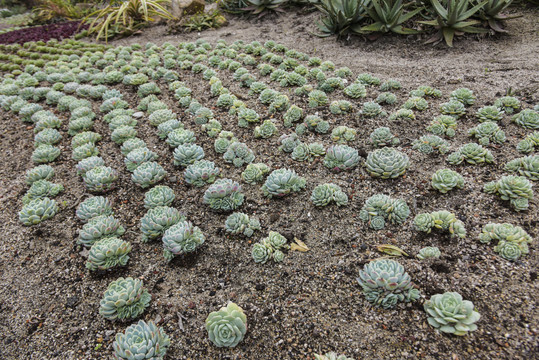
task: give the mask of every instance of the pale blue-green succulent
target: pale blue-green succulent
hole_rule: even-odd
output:
[[[129,277],[125,278],[121,277],[110,283],[100,302],[99,313],[105,318],[110,320],[121,319],[119,320],[134,319],[141,315],[149,305],[152,297],[144,287],[142,280]]]
[[[88,255],[88,259],[85,265],[90,271],[105,270],[117,266],[125,266],[129,258],[129,254],[132,248],[130,243],[122,240],[116,237],[108,237],[94,243],[91,248]]]
[[[518,125],[528,129],[535,129],[533,130],[539,129],[539,112],[529,109],[525,109],[520,112],[512,117],[512,121]]]
[[[159,327],[152,321],[147,322],[140,320],[139,322],[128,327],[124,333],[117,333],[113,345],[115,359],[120,360],[132,360],[145,359],[162,360],[164,357],[170,344],[170,339],[163,329]]]
[[[208,205],[214,210],[226,212],[235,210],[242,205],[245,197],[241,190],[241,186],[235,181],[228,179],[219,179],[206,190],[203,197],[203,202]]]
[[[299,107],[295,105],[292,105],[286,112],[283,116],[284,124],[285,127],[292,127],[293,123],[301,121],[303,117],[303,110]]]
[[[124,234],[125,230],[118,220],[111,215],[99,215],[88,220],[88,221],[79,231],[79,236],[77,240],[77,244],[81,244],[87,247],[91,247],[96,242],[104,238],[109,237],[120,236]]]
[[[167,261],[171,261],[176,256],[186,253],[193,252],[204,243],[205,238],[201,230],[190,222],[186,221],[180,221],[167,229],[164,233],[162,240],[164,248],[164,256]]]
[[[346,126],[337,126],[339,127],[335,127],[332,131],[331,136],[332,141],[336,142],[340,144],[344,144],[348,142],[354,141],[357,134],[357,130],[350,128]]]
[[[368,73],[361,73],[363,74],[359,74],[356,80],[357,83],[362,84],[365,86],[376,86],[380,85],[381,81],[380,79]]]
[[[494,106],[496,106],[499,110],[504,112],[507,114],[512,114],[521,107],[520,102],[517,98],[510,96],[506,96],[500,98],[495,101]]]
[[[534,151],[535,147],[539,147],[539,131],[536,131],[532,133],[527,135],[523,140],[518,143],[516,147],[518,152],[525,153],[529,153]]]
[[[120,150],[124,156],[126,156],[131,152],[136,149],[143,148],[147,148],[147,145],[142,139],[138,138],[132,138],[127,140],[122,144],[122,145]]]
[[[223,156],[223,159],[227,162],[232,164],[237,167],[242,167],[243,165],[251,163],[254,160],[255,156],[252,150],[248,148],[248,147],[245,143],[237,142],[232,142],[228,147],[226,151]]]
[[[132,172],[135,171],[137,167],[146,162],[155,160],[159,157],[157,154],[145,147],[135,149],[128,153],[124,159],[124,162],[128,171]]]
[[[450,144],[446,141],[436,135],[422,135],[419,139],[412,141],[412,149],[414,149],[425,154],[431,154],[437,150],[440,154],[446,154],[449,150]]]
[[[410,209],[404,200],[400,199],[395,199],[383,194],[376,194],[367,199],[359,214],[360,220],[367,222],[370,227],[375,230],[380,230],[384,228],[387,220],[390,224],[399,225],[405,222],[410,213]]]
[[[442,95],[441,91],[437,89],[433,88],[429,86],[421,86],[417,88],[417,89],[410,92],[410,96],[430,97],[437,98],[441,97]]]
[[[287,239],[279,233],[274,231],[270,231],[268,237],[264,238],[258,243],[254,244],[252,251],[252,256],[255,262],[265,264],[268,260],[272,259],[276,262],[282,262],[284,259],[284,254],[283,250],[291,248],[287,243]]]
[[[205,322],[206,328],[211,342],[218,347],[227,347],[231,348],[237,346],[239,342],[243,339],[247,330],[247,319],[242,309],[231,301],[227,306],[222,308],[218,311],[210,313]]]
[[[218,120],[212,119],[206,124],[202,125],[202,130],[207,132],[205,133],[210,137],[215,137],[219,135],[219,134],[222,130],[222,125]]]
[[[261,189],[266,197],[272,198],[273,197],[283,197],[290,194],[292,192],[298,192],[306,186],[306,180],[302,177],[298,176],[295,171],[283,168],[275,170],[269,175]]]
[[[415,120],[416,118],[414,112],[410,109],[403,108],[398,110],[390,115],[388,119],[390,121],[395,121],[399,120],[406,121]]]
[[[89,170],[84,173],[83,178],[86,188],[91,192],[96,192],[96,193],[108,191],[113,188],[115,182],[118,178],[118,174],[116,170],[110,167],[104,166],[95,166]]]
[[[78,207],[76,211],[76,216],[82,221],[86,222],[95,217],[103,215],[112,215],[114,214],[110,200],[104,197],[100,196],[94,196],[96,197],[91,197],[82,202]]]
[[[75,148],[79,146],[83,145],[87,143],[95,143],[99,142],[102,138],[102,136],[98,133],[90,131],[87,131],[79,133],[72,138],[71,143],[72,148]]]
[[[173,147],[177,147],[180,145],[191,143],[194,143],[196,140],[195,134],[191,130],[187,130],[182,128],[172,130],[167,136],[167,140],[166,141],[169,145]]]
[[[259,220],[255,218],[251,218],[246,214],[240,212],[236,212],[227,217],[225,224],[225,230],[232,235],[236,235],[241,234],[248,237],[252,236],[255,230],[261,230],[261,228]]]
[[[26,184],[31,185],[35,182],[41,180],[49,180],[53,178],[55,174],[55,172],[53,168],[49,165],[44,164],[35,167],[31,169],[26,172]]]
[[[338,355],[337,353],[333,352],[329,352],[324,355],[316,354],[314,354],[315,360],[353,360],[353,358],[348,358],[347,356],[343,355]]]
[[[465,106],[470,106],[474,104],[476,99],[475,94],[474,96],[473,91],[467,88],[461,88],[454,90],[450,95],[451,100],[459,101],[460,102]]]
[[[113,131],[122,126],[128,126],[135,127],[138,125],[138,121],[134,118],[130,116],[126,115],[121,115],[113,118],[112,119],[109,124],[109,128],[112,132]]]
[[[338,206],[344,206],[348,204],[348,196],[342,190],[339,186],[334,184],[329,183],[327,184],[322,184],[317,186],[313,191],[310,198],[315,206],[322,207],[328,205],[333,202]]]
[[[324,165],[329,169],[334,172],[339,172],[349,170],[355,168],[359,163],[360,157],[357,150],[353,148],[346,145],[336,145],[328,147],[324,160]]]
[[[328,97],[325,92],[324,92],[320,90],[312,90],[308,95],[308,103],[309,107],[314,108],[327,105],[329,104],[329,100]]]
[[[482,122],[490,121],[494,122],[498,122],[502,120],[504,113],[504,112],[497,107],[495,106],[484,106],[477,111],[476,115],[479,121]]]
[[[187,183],[193,185],[200,187],[208,184],[213,183],[220,173],[220,169],[214,165],[216,163],[206,160],[199,160],[201,161],[196,161],[192,164],[188,166],[184,172],[184,177]]]
[[[428,103],[425,99],[421,97],[414,96],[410,98],[402,105],[404,109],[413,110],[423,111],[427,109],[428,107]]]
[[[143,188],[149,187],[158,183],[166,177],[167,173],[165,169],[161,165],[154,161],[151,161],[140,164],[133,172],[131,178],[134,183]]]
[[[329,108],[330,112],[335,115],[339,115],[351,113],[353,110],[353,104],[346,100],[337,100],[331,102]]]
[[[305,117],[303,125],[307,127],[308,130],[318,133],[323,134],[327,133],[329,130],[329,123],[318,116],[316,115],[309,115]]]
[[[152,209],[159,206],[170,206],[174,200],[175,196],[174,191],[170,187],[162,185],[157,185],[145,193],[144,204],[145,209]]]
[[[125,125],[121,126],[114,130],[111,134],[111,140],[116,143],[116,144],[121,145],[126,141],[132,138],[138,137],[137,136],[137,130],[131,126]]]
[[[196,161],[204,159],[204,151],[202,147],[198,145],[194,144],[184,144],[178,146],[174,151],[173,155],[174,157],[174,165],[179,166],[186,167],[192,164]]]
[[[509,175],[510,176],[504,176],[497,181],[493,181],[485,184],[483,189],[486,193],[499,195],[502,200],[509,200],[512,208],[516,211],[520,211],[527,210],[529,206],[529,200],[533,199],[534,196],[531,182],[526,177]]]
[[[376,147],[394,146],[399,145],[400,141],[391,131],[388,127],[379,127],[372,132],[369,137],[371,144]]]
[[[424,260],[428,258],[438,258],[442,255],[438,247],[423,247],[425,248],[420,249],[419,253],[415,256],[421,260]]]
[[[460,165],[464,161],[470,164],[492,163],[494,162],[494,158],[490,150],[486,149],[482,146],[475,143],[469,143],[460,147],[459,150],[448,155],[447,161],[451,164],[456,165]]]
[[[431,213],[419,213],[414,219],[414,223],[416,230],[429,233],[434,229],[440,229],[444,231],[448,231],[452,237],[456,236],[464,239],[466,235],[466,230],[462,221],[458,220],[454,214],[444,210],[440,211],[436,211]]]
[[[429,125],[426,129],[432,133],[436,135],[441,136],[454,137],[456,134],[457,122],[455,118],[451,116],[447,115],[439,115],[432,120]]]
[[[528,244],[530,244],[533,240],[529,234],[521,228],[521,227],[506,223],[501,224],[497,223],[489,223],[484,226],[481,233],[479,236],[479,241],[483,243],[490,244],[492,240],[498,241],[494,251],[499,253],[504,259],[515,261],[523,254],[529,254],[529,249]]]
[[[506,163],[504,170],[510,172],[518,172],[520,175],[525,176],[529,179],[533,181],[539,181],[539,155],[531,155],[512,160]]]
[[[432,175],[431,184],[433,188],[444,194],[456,188],[463,188],[464,184],[464,178],[458,173],[452,170],[448,169],[439,169]]]
[[[283,151],[284,152],[289,153],[293,152],[294,148],[300,144],[301,143],[296,133],[292,133],[290,134],[286,134],[282,135],[279,139],[280,144],[279,150]]]
[[[31,158],[34,163],[39,164],[48,163],[52,162],[56,160],[60,154],[60,149],[52,145],[42,144],[37,147],[33,152]]]
[[[53,183],[47,180],[38,180],[33,182],[30,188],[22,198],[22,203],[25,205],[34,200],[44,198],[54,198],[60,193],[64,191],[63,185]]]
[[[487,121],[480,124],[473,128],[469,129],[468,135],[477,138],[479,143],[484,146],[487,146],[491,143],[502,144],[506,141],[506,137],[504,131],[502,131],[496,123],[491,121]]]
[[[375,100],[376,103],[381,104],[386,104],[391,105],[397,102],[397,96],[394,94],[390,92],[383,92],[379,94]]]
[[[457,119],[464,115],[466,112],[465,106],[460,102],[455,100],[451,100],[451,101],[441,104],[440,108],[441,114],[451,116]]]
[[[59,208],[55,200],[47,198],[42,198],[34,200],[23,206],[22,210],[19,213],[19,219],[24,225],[28,226],[35,225],[54,216],[58,212]]]
[[[99,150],[97,146],[93,143],[87,143],[73,149],[72,154],[72,159],[79,161],[90,157],[94,157],[99,155]]]
[[[83,159],[77,163],[76,167],[78,175],[83,176],[90,170],[96,167],[101,166],[105,166],[105,162],[104,161],[101,157],[97,156],[93,156]]]
[[[447,293],[434,295],[424,303],[424,309],[428,315],[428,323],[435,328],[443,332],[460,336],[466,335],[470,332],[475,331],[478,326],[474,324],[480,319],[480,314],[474,310],[474,306],[471,301],[463,300],[461,294],[454,292],[445,292]]]
[[[265,120],[262,125],[255,127],[254,132],[254,137],[257,138],[265,138],[263,139],[269,138],[274,135],[278,133],[278,130],[274,123],[270,120]]]
[[[383,148],[374,150],[374,151],[368,154],[366,161],[367,170],[372,177],[379,177],[383,179],[396,178],[404,174],[409,166],[409,157],[404,153],[389,147],[383,147]]]
[[[158,206],[148,210],[148,212],[140,219],[140,229],[142,233],[142,242],[147,242],[158,237],[163,235],[165,231],[173,225],[185,219],[177,209],[167,206]]]
[[[50,145],[54,145],[61,141],[62,137],[62,136],[58,130],[49,128],[46,128],[41,131],[35,135],[34,140],[35,147],[44,144]]]
[[[262,163],[251,164],[247,165],[246,169],[242,172],[241,176],[243,181],[249,184],[254,184],[258,183],[263,180],[264,175],[265,175],[271,170],[268,166]]]
[[[183,129],[184,127],[183,123],[176,119],[172,119],[162,123],[157,126],[158,130],[158,135],[160,139],[166,139],[171,131],[178,129]]]
[[[379,104],[373,101],[371,101],[363,103],[362,109],[359,111],[358,115],[361,116],[368,118],[384,117],[388,115],[387,114],[382,108]]]

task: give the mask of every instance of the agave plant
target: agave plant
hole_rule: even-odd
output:
[[[507,32],[501,25],[500,21],[517,18],[523,15],[511,16],[507,16],[500,13],[510,6],[513,0],[488,0],[487,2],[479,12],[479,17],[483,20],[487,22],[489,27],[496,32],[500,32],[505,33]]]
[[[405,13],[405,6],[401,0],[386,0],[382,1],[378,0],[371,0],[371,6],[366,10],[370,18],[374,20],[372,24],[358,28],[358,26],[353,27],[353,30],[360,33],[379,32],[385,33],[392,32],[405,35],[418,33],[418,31],[403,27],[403,24],[422,10],[422,8],[420,7],[412,11]]]
[[[464,33],[487,33],[486,29],[475,27],[481,21],[470,19],[472,16],[487,4],[488,0],[483,1],[470,8],[471,0],[447,0],[442,3],[438,0],[430,0],[432,7],[432,11],[436,18],[433,20],[419,22],[426,25],[434,26],[439,31],[428,40],[427,43],[437,43],[444,40],[448,46],[452,47],[455,35],[460,35]]]
[[[241,9],[244,11],[248,11],[253,15],[257,15],[259,19],[271,12],[278,12],[283,13],[285,12],[280,6],[288,2],[286,0],[245,0],[250,5]]]
[[[321,0],[319,4],[315,4],[316,8],[321,11],[324,16],[317,25],[321,33],[317,36],[324,37],[328,37],[335,34],[340,38],[348,34],[352,31],[352,27],[362,22],[366,16],[366,8],[371,0]]]

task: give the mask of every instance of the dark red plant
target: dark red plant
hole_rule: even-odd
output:
[[[81,31],[88,28],[87,24],[80,26],[80,21],[70,21],[72,22],[67,22],[55,24],[51,24],[40,26],[24,28],[19,30],[11,31],[0,35],[0,44],[13,44],[15,43],[22,44],[26,42],[37,41],[47,41],[51,39],[55,39],[60,40],[64,38],[68,38]]]

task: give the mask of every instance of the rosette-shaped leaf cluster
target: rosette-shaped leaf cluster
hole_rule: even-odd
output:
[[[357,83],[362,84],[365,86],[376,86],[380,85],[381,81],[379,78],[372,75],[368,73],[361,73],[363,74],[359,74],[356,80]]]
[[[41,131],[35,135],[34,140],[35,146],[44,145],[53,145],[61,141],[62,137],[62,136],[58,130],[49,128],[46,128]]]
[[[528,244],[532,242],[531,236],[525,231],[521,227],[506,223],[501,224],[497,223],[489,223],[483,227],[481,234],[479,236],[479,241],[483,243],[490,244],[492,240],[497,241],[494,251],[499,253],[505,259],[513,261],[518,259],[521,255],[530,253],[529,252]]]
[[[334,352],[329,352],[324,355],[314,354],[315,360],[354,360],[351,358],[346,357],[348,356],[343,355],[339,355]]]
[[[520,102],[517,98],[510,96],[506,96],[500,98],[495,101],[494,106],[498,108],[499,110],[504,112],[507,114],[512,114],[521,107]]]
[[[328,132],[329,128],[329,123],[318,116],[316,115],[309,115],[305,117],[303,126],[304,126],[309,130],[313,132],[324,134]]]
[[[255,156],[252,150],[248,148],[248,147],[245,143],[237,142],[232,142],[228,147],[226,151],[223,156],[225,161],[232,164],[237,167],[242,167],[243,165],[251,163],[254,160]]]
[[[226,307],[223,307],[218,311],[210,313],[205,322],[210,341],[218,347],[235,347],[243,338],[247,330],[247,319],[242,309],[234,303],[230,302]]]
[[[355,140],[355,137],[357,133],[358,132],[354,129],[350,128],[346,126],[338,126],[332,130],[331,137],[332,141],[336,142],[340,144],[344,144],[351,141]]]
[[[173,155],[174,157],[174,165],[179,166],[186,167],[194,163],[195,161],[202,160],[205,156],[203,148],[201,146],[194,144],[184,144],[178,146],[174,151]]]
[[[252,256],[255,262],[265,264],[268,260],[272,259],[276,262],[280,262],[284,260],[284,254],[283,250],[291,248],[287,243],[287,239],[279,233],[274,231],[270,231],[268,237],[264,238],[258,243],[254,244],[252,251]]]
[[[116,143],[116,144],[121,145],[126,141],[137,136],[137,132],[135,128],[132,127],[127,125],[123,125],[115,129],[111,134],[111,140]]]
[[[319,143],[313,143],[309,144],[299,143],[292,152],[291,156],[293,160],[300,161],[311,161],[313,157],[317,157],[325,155],[326,151],[323,145]]]
[[[34,163],[38,164],[49,163],[55,161],[60,154],[60,149],[52,145],[44,144],[40,144],[33,152],[31,158]]]
[[[441,104],[440,108],[441,114],[451,116],[457,119],[465,114],[466,112],[465,106],[459,101],[453,100],[452,99],[451,101]]]
[[[400,141],[395,135],[391,133],[391,130],[387,127],[379,127],[371,133],[369,138],[372,145],[376,147],[393,146],[399,145]]]
[[[424,303],[424,309],[428,315],[428,323],[435,328],[443,332],[460,336],[467,335],[468,333],[477,329],[475,323],[480,319],[480,314],[474,310],[474,306],[471,301],[463,300],[461,294],[454,292],[445,292],[447,293],[433,295],[430,299]]]
[[[49,180],[54,177],[55,173],[54,169],[49,165],[43,164],[45,165],[40,165],[31,169],[26,172],[26,184],[31,185],[35,182],[41,180]]]
[[[396,261],[389,259],[377,259],[365,265],[363,269],[359,271],[359,277],[356,279],[363,289],[363,293],[366,299],[375,306],[381,307],[385,309],[393,308],[399,302],[411,302],[419,299],[419,291],[413,287],[410,276],[405,271],[403,266]]]
[[[433,188],[444,194],[455,188],[463,188],[464,184],[464,178],[458,173],[450,169],[439,169],[432,175],[431,184]]]
[[[258,113],[254,110],[249,108],[244,107],[240,109],[239,110],[237,114],[238,120],[238,126],[246,128],[247,127],[252,123],[256,123],[260,121],[260,117]]]
[[[95,166],[83,174],[83,179],[86,187],[89,191],[98,193],[103,192],[110,190],[114,186],[114,182],[118,179],[118,175],[117,171],[110,167],[104,166]]]
[[[208,123],[203,125],[202,128],[203,131],[206,131],[206,134],[210,137],[216,137],[222,130],[222,124],[218,121],[214,119],[210,119]]]
[[[383,147],[383,148],[374,150],[374,151],[368,154],[366,161],[367,170],[372,177],[379,177],[383,179],[396,178],[404,174],[409,166],[409,157],[404,153],[389,147]]]
[[[283,116],[284,124],[285,127],[292,127],[294,122],[300,122],[303,117],[303,110],[299,107],[295,105],[292,105],[286,112]]]
[[[328,105],[329,101],[329,99],[326,93],[320,90],[312,90],[308,95],[308,103],[309,107],[314,108]]]
[[[58,211],[59,209],[56,201],[45,197],[46,198],[37,199],[29,202],[28,204],[24,205],[22,209],[19,213],[19,219],[25,226],[35,225],[43,221],[53,217]]]
[[[474,143],[468,143],[459,148],[460,149],[448,155],[447,161],[451,164],[456,165],[460,165],[464,161],[470,164],[493,163],[494,158],[490,150],[486,149],[481,145]]]
[[[159,163],[152,161],[141,163],[133,172],[131,178],[134,183],[143,188],[146,188],[155,184],[159,182],[164,179],[167,173],[163,167]]]
[[[430,86],[419,86],[417,89],[410,92],[410,96],[430,97],[437,98],[441,97],[442,95],[441,91]]]
[[[89,157],[98,156],[99,154],[99,150],[97,147],[94,143],[87,143],[73,149],[72,154],[72,158],[75,160],[79,161]]]
[[[510,172],[518,172],[520,175],[525,176],[531,180],[535,181],[539,181],[539,155],[531,155],[512,160],[508,162],[505,166],[504,170]]]
[[[191,165],[188,166],[184,172],[184,177],[187,183],[193,185],[200,187],[210,183],[213,183],[217,177],[220,173],[220,169],[216,167],[214,162],[206,160],[199,160],[201,161],[196,161]]]
[[[292,133],[290,134],[286,134],[282,135],[279,139],[281,145],[278,149],[284,152],[289,153],[293,152],[294,148],[300,144],[301,143],[296,133]]]
[[[203,202],[208,205],[214,210],[226,212],[235,210],[242,205],[245,197],[241,190],[241,186],[235,181],[228,179],[219,179],[206,190],[203,197]]]
[[[529,206],[529,200],[533,199],[534,194],[533,193],[532,185],[526,177],[509,175],[510,176],[504,176],[499,180],[486,183],[483,188],[486,193],[493,194],[498,194],[502,200],[509,200],[512,208],[516,211],[520,211],[527,210]]]
[[[113,215],[113,211],[111,202],[107,198],[100,196],[94,196],[96,197],[91,197],[82,202],[78,207],[76,211],[76,216],[81,220],[85,222],[95,217],[102,215]]]
[[[498,107],[494,106],[484,106],[477,111],[476,116],[480,122],[488,122],[486,121],[499,122],[503,117],[504,113]]]
[[[392,104],[396,103],[397,99],[396,95],[390,92],[381,92],[375,100],[376,103],[381,104],[385,104],[392,105]]]
[[[412,142],[412,148],[421,152],[425,154],[430,154],[437,151],[441,154],[446,154],[449,150],[450,144],[446,141],[436,135],[425,135]]]
[[[304,188],[306,184],[306,180],[302,177],[298,176],[294,170],[284,169],[285,168],[275,170],[268,176],[264,184],[261,189],[263,191],[264,195],[270,198],[275,197],[283,197],[293,192],[297,192]]]
[[[196,140],[195,134],[191,130],[187,130],[182,128],[178,128],[171,131],[167,136],[166,142],[172,147],[177,147],[180,145],[191,143],[194,143]]]
[[[421,260],[423,260],[429,258],[438,258],[442,255],[438,247],[425,247],[421,249],[420,249],[419,253],[415,256]]]
[[[164,233],[162,240],[164,248],[164,256],[167,261],[171,261],[176,256],[186,253],[193,252],[204,243],[205,238],[201,230],[188,221],[183,220],[168,228]]]
[[[141,147],[133,150],[127,154],[124,160],[127,170],[131,172],[135,171],[137,167],[146,162],[156,160],[159,156],[154,152],[145,147]]]
[[[78,147],[87,143],[95,143],[101,140],[102,136],[98,133],[90,131],[87,131],[79,133],[72,138],[71,143],[72,148],[74,148]]]
[[[255,163],[247,165],[246,169],[242,172],[241,176],[243,181],[249,184],[254,184],[258,183],[263,180],[263,177],[271,170],[268,166],[262,163]]]
[[[319,185],[314,189],[311,195],[311,200],[315,206],[322,207],[327,205],[333,202],[338,206],[344,206],[348,204],[348,196],[342,190],[339,186],[334,184],[329,183]]]
[[[387,114],[382,108],[379,104],[373,101],[369,101],[364,103],[362,108],[359,112],[359,115],[364,117],[371,118],[379,117],[383,117],[387,116]]]
[[[254,132],[254,137],[257,138],[268,138],[278,133],[278,130],[274,123],[270,120],[265,120],[262,125],[255,127]]]
[[[164,234],[165,231],[172,226],[185,219],[177,209],[166,206],[158,206],[150,209],[140,220],[140,229],[142,233],[142,243],[159,237]]]
[[[217,153],[225,153],[230,145],[230,144],[238,141],[238,140],[234,135],[232,132],[226,131],[221,131],[219,134],[218,138],[215,140],[214,144],[214,148]]]
[[[427,109],[428,107],[428,103],[424,98],[415,96],[413,96],[407,100],[403,105],[403,109],[414,110],[423,111]]]
[[[163,329],[159,327],[152,321],[146,322],[141,320],[136,324],[131,325],[127,328],[124,333],[117,333],[113,345],[115,359],[122,360],[129,360],[146,359],[161,360],[163,359],[170,344],[170,339]]]
[[[495,122],[486,121],[469,130],[467,135],[477,138],[479,143],[484,146],[487,146],[491,143],[502,144],[506,141],[506,137],[504,132],[499,127]]]
[[[145,193],[144,204],[145,209],[152,209],[159,206],[167,206],[171,205],[175,198],[174,191],[170,187],[161,185],[157,185]]]
[[[451,237],[457,236],[463,239],[466,235],[466,230],[462,221],[458,220],[454,214],[444,210],[440,211],[436,211],[431,213],[419,213],[414,219],[414,223],[416,230],[429,233],[435,228],[450,232]]]
[[[456,133],[457,123],[454,117],[447,115],[439,115],[432,120],[430,124],[426,129],[436,135],[441,136],[453,137]]]
[[[326,152],[326,155],[324,159],[324,165],[332,171],[337,172],[349,170],[355,167],[359,164],[360,157],[357,150],[353,148],[346,145],[335,145],[329,147]]]
[[[100,166],[105,166],[105,162],[104,161],[101,157],[97,156],[92,156],[87,158],[83,159],[77,163],[76,167],[77,171],[77,174],[83,176],[89,171],[94,168]]]
[[[64,191],[63,185],[53,183],[47,180],[38,180],[33,183],[22,199],[22,204],[27,204],[32,201],[37,199],[46,198],[44,197],[53,198],[60,193]]]
[[[130,257],[128,255],[131,250],[131,244],[116,237],[108,237],[94,243],[91,248],[88,255],[88,259],[85,267],[92,271],[99,270],[105,270],[117,266],[125,266]]]
[[[176,119],[172,119],[158,125],[158,135],[160,139],[166,139],[171,131],[178,129],[183,129],[184,127],[183,123]]]
[[[454,90],[450,95],[451,100],[459,101],[460,102],[465,106],[470,106],[474,104],[476,99],[475,94],[474,96],[473,91],[467,88],[461,88]]]
[[[339,101],[334,101],[330,103],[329,109],[332,114],[337,115],[347,114],[352,112],[353,110],[353,106],[349,101],[345,100],[337,100]]]
[[[524,139],[517,144],[517,151],[521,152],[522,153],[529,153],[534,151],[535,147],[539,147],[539,131],[536,131],[532,133],[527,135]]]
[[[525,109],[520,112],[512,117],[512,121],[518,125],[528,129],[539,129],[539,112],[529,109]]]
[[[110,320],[120,319],[120,320],[136,318],[143,313],[148,306],[151,300],[151,296],[143,286],[142,280],[129,277],[125,278],[121,277],[110,283],[100,302],[99,314]]]
[[[89,247],[101,239],[109,237],[120,236],[124,234],[125,230],[117,219],[110,215],[99,215],[88,220],[88,221],[79,231],[79,236],[76,243]]]
[[[343,93],[347,96],[354,99],[365,97],[367,93],[366,89],[364,85],[359,83],[354,83],[344,88]]]
[[[241,234],[248,237],[252,236],[255,230],[261,230],[261,228],[259,220],[255,218],[251,218],[246,214],[240,212],[236,212],[227,217],[225,224],[225,230],[232,235],[236,235]]]
[[[416,118],[414,112],[410,109],[403,108],[398,110],[390,115],[388,119],[390,121],[395,121],[400,120],[404,121],[409,120],[415,120]],[[425,100],[421,98],[417,98],[423,100]]]
[[[387,221],[395,225],[399,225],[405,222],[411,212],[405,201],[401,199],[395,199],[383,194],[376,194],[367,199],[365,204],[360,211],[359,218],[363,221],[367,222],[372,229],[376,230],[380,230],[384,228]]]

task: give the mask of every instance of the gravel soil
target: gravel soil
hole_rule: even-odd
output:
[[[75,243],[82,224],[75,216],[75,209],[89,194],[75,172],[65,114],[58,114],[64,121],[61,157],[52,164],[56,171],[55,182],[63,184],[67,190],[56,198],[62,209],[54,218],[32,227],[23,227],[17,218],[27,186],[23,174],[32,167],[33,130],[11,113],[0,111],[0,222],[3,234],[0,246],[0,359],[110,359],[114,335],[133,322],[110,322],[98,314],[99,300],[110,282],[121,276],[141,277],[153,300],[141,318],[158,322],[172,339],[167,359],[314,359],[313,354],[334,351],[359,359],[538,359],[538,242],[530,245],[530,253],[516,262],[505,261],[476,237],[487,222],[511,223],[522,227],[535,239],[539,237],[537,195],[526,212],[517,213],[496,197],[482,192],[483,184],[507,174],[502,169],[507,161],[521,156],[514,147],[528,132],[504,118],[500,124],[508,138],[503,146],[489,147],[495,158],[495,164],[449,166],[442,155],[425,155],[411,149],[411,141],[427,133],[425,127],[455,88],[468,87],[477,95],[477,101],[460,120],[456,138],[450,140],[452,151],[471,141],[466,130],[478,124],[473,115],[480,108],[511,91],[527,109],[539,103],[539,10],[527,9],[522,18],[507,22],[508,36],[458,39],[454,48],[424,46],[418,39],[387,36],[373,43],[357,38],[344,42],[314,37],[316,14],[295,12],[257,22],[232,18],[228,27],[196,34],[167,35],[164,25],[148,29],[141,36],[115,41],[112,45],[190,41],[202,38],[214,43],[217,39],[253,41],[274,40],[287,46],[352,69],[355,75],[366,71],[383,79],[395,79],[403,83],[395,106],[383,106],[389,114],[399,108],[411,90],[425,84],[441,89],[443,98],[429,101],[429,108],[410,122],[390,122],[385,118],[371,120],[355,116],[335,116],[323,109],[315,110],[334,127],[342,124],[358,129],[356,140],[350,144],[364,156],[373,149],[367,137],[378,126],[389,126],[401,140],[399,149],[410,156],[411,166],[405,176],[394,180],[373,179],[362,166],[348,172],[333,174],[318,160],[311,163],[296,162],[278,150],[278,138],[254,139],[251,129],[238,128],[234,117],[216,108],[207,83],[198,75],[179,70],[196,99],[214,110],[217,119],[256,152],[256,162],[264,162],[273,169],[288,167],[307,179],[306,190],[282,199],[265,199],[258,185],[241,184],[247,199],[239,211],[259,217],[263,229],[250,239],[228,236],[223,229],[227,215],[213,212],[201,202],[205,188],[192,188],[185,183],[181,169],[173,166],[172,152],[143,117],[136,129],[169,173],[163,183],[176,190],[175,206],[206,234],[206,243],[196,254],[165,262],[160,242],[141,243],[139,221],[144,214],[144,191],[132,183],[118,146],[110,140],[110,132],[95,104],[96,130],[105,137],[98,147],[106,163],[121,172],[117,187],[107,195],[127,232],[122,238],[132,243],[133,249],[127,267],[95,274],[85,269],[87,251]],[[377,244],[397,245],[412,256],[399,258],[421,293],[421,299],[413,304],[400,304],[390,311],[373,308],[363,297],[355,277],[368,261],[385,255],[376,251]],[[429,326],[422,304],[426,298],[451,290],[472,301],[480,315],[478,330],[465,337],[443,335]],[[204,324],[207,315],[232,300],[244,309],[249,323],[245,339],[234,349],[219,349],[209,342]],[[404,199],[413,211],[405,224],[374,232],[357,216],[366,199],[378,192]],[[311,249],[307,252],[289,251],[282,263],[255,264],[251,257],[251,246],[272,230],[303,241]],[[464,222],[469,235],[464,239],[450,239],[447,234],[435,232],[427,235],[413,230],[412,219],[418,213],[443,209],[453,212]],[[213,149],[213,139],[208,138],[179,106],[164,83],[158,83],[163,91],[160,96],[195,134],[208,159],[221,166],[223,176],[240,182],[242,169],[228,165]],[[350,198],[349,206],[317,208],[308,200],[314,187],[329,181],[341,186]],[[447,166],[464,175],[465,188],[442,195],[430,188],[431,173]],[[219,71],[219,76],[231,91],[240,95],[266,119],[269,112],[234,82],[229,72]],[[439,246],[443,256],[435,260],[417,260],[414,255],[424,246]],[[140,99],[131,88],[118,86],[134,109]],[[302,140],[331,145],[330,135],[305,135]],[[291,103],[307,108],[306,100],[290,94]],[[369,88],[367,99],[355,104],[378,97],[379,89]],[[330,95],[331,100],[344,99],[341,92]],[[279,132],[288,133],[277,115]]]

